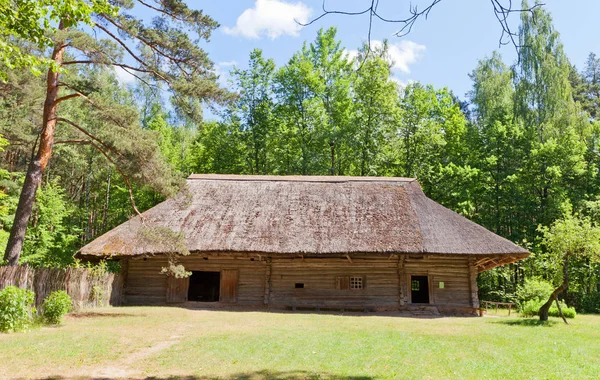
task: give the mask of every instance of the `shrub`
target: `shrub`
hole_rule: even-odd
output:
[[[44,300],[43,309],[43,316],[46,323],[51,324],[57,324],[61,323],[63,317],[71,310],[72,304],[72,299],[66,292],[62,290],[57,291],[53,292]]]
[[[33,306],[34,302],[35,294],[31,291],[13,286],[8,286],[0,292],[0,332],[18,331],[28,328],[32,322],[32,317],[36,312]]]
[[[90,300],[93,302],[94,306],[103,306],[104,288],[100,285],[94,285],[90,293]]]
[[[583,313],[600,313],[600,293],[596,292],[597,293],[579,294],[578,297],[577,302],[578,308],[576,309]]]
[[[520,314],[524,317],[533,317],[538,315],[540,307],[543,305],[543,302],[536,300],[529,300],[520,306]]]
[[[565,318],[569,318],[570,319],[575,318],[576,314],[576,312],[575,308],[566,306],[563,302],[560,302],[561,306],[561,309]],[[556,317],[560,317],[560,314],[558,309],[554,303],[549,310],[549,316]]]
[[[517,297],[517,303],[520,310],[522,310],[528,302],[532,301],[541,302],[545,302],[550,296],[554,290],[551,284],[545,281],[538,279],[527,279],[523,285],[519,286],[516,293]]]
[[[534,317],[539,315],[539,311],[541,307],[546,301],[529,300],[523,304],[520,313],[523,317]],[[560,302],[561,308],[563,313],[566,318],[575,318],[576,312],[574,308],[568,306],[561,301]],[[553,303],[549,310],[548,315],[554,317],[560,317],[559,311],[555,303]]]

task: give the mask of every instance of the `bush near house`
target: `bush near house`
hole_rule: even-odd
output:
[[[33,307],[35,296],[33,292],[13,286],[9,286],[0,291],[0,332],[20,331],[26,329],[32,324],[34,316],[36,312],[35,308]]]
[[[49,324],[60,324],[63,318],[72,308],[72,300],[70,296],[63,290],[59,290],[51,293],[45,300],[43,306],[43,317],[45,322]]]
[[[552,293],[554,289],[552,285],[549,282],[536,278],[525,280],[524,284],[519,286],[517,289],[516,294],[518,308],[522,311],[526,304],[533,305],[530,301],[534,301],[537,303],[547,300]]]

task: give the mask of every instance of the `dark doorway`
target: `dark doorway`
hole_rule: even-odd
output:
[[[426,304],[429,303],[428,276],[411,276],[411,297],[412,303],[422,303]]]
[[[220,283],[220,272],[193,271],[189,281],[188,301],[205,302],[215,302],[219,301]]]

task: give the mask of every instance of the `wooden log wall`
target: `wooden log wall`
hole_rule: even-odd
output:
[[[273,258],[271,279],[272,283],[270,305],[277,307],[295,307],[354,308],[397,309],[399,304],[397,260],[384,259],[334,258],[296,258],[292,259],[280,258]],[[336,289],[336,278],[354,276],[362,277],[364,282],[364,289]],[[295,288],[296,283],[303,284],[304,288]]]
[[[294,258],[250,256],[240,257],[194,254],[179,259],[188,271],[220,271],[234,269],[239,270],[237,304],[242,305],[279,307],[395,310],[411,304],[410,276],[429,276],[430,304],[436,306],[446,306],[460,308],[477,308],[478,304],[476,283],[477,269],[467,256],[402,255],[374,258],[366,256],[356,256],[345,258]],[[138,258],[128,260],[127,278],[124,291],[127,304],[166,304],[167,277],[159,272],[161,268],[167,266],[166,258],[157,256],[144,259]],[[339,289],[340,278],[346,279],[352,276],[363,277],[364,289]]]
[[[406,289],[404,303],[410,303],[410,275],[418,276],[423,275],[429,276],[430,296],[430,303],[434,305],[446,305],[468,307],[472,306],[471,291],[471,281],[468,257],[454,256],[414,256],[408,255],[404,257],[404,270],[406,277],[405,283]],[[440,282],[444,282],[444,287],[440,289]]]
[[[110,273],[99,273],[83,268],[74,268],[60,269],[42,268],[36,269],[26,266],[15,266],[13,267],[0,267],[0,290],[11,285],[30,290],[35,293],[35,305],[40,311],[44,300],[51,292],[58,290],[64,290],[72,297],[74,310],[92,307],[112,305],[116,306],[121,304],[122,297],[123,279],[121,275]]]
[[[167,267],[167,257],[158,256],[147,258],[133,258],[128,260],[128,270],[126,280],[123,291],[124,295],[124,303],[128,305],[162,305],[166,304],[167,278],[165,275],[160,273],[162,267]]]
[[[219,272],[223,270],[234,269],[239,270],[237,304],[259,306],[264,304],[265,296],[265,284],[267,263],[266,258],[248,257],[221,257],[198,255],[194,254],[179,259],[179,263],[183,265],[187,271],[212,271]],[[167,258],[157,256],[144,259],[138,258],[128,260],[129,266],[124,292],[127,304],[140,305],[166,304],[167,277],[160,273],[161,268],[167,266]]]

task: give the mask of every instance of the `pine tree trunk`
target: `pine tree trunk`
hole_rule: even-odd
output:
[[[52,153],[56,123],[56,101],[59,91],[59,74],[51,69],[48,69],[46,96],[43,110],[42,129],[40,136],[38,150],[29,165],[19,200],[9,238],[5,252],[4,259],[9,266],[17,266],[19,260],[27,227],[32,211],[36,196],[37,189],[41,182],[43,173],[48,163]],[[53,51],[52,58],[59,66],[62,63],[65,47],[62,43],[61,45],[56,45]],[[61,22],[58,29],[63,29]]]

